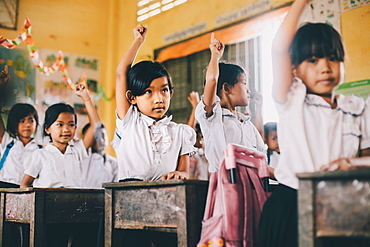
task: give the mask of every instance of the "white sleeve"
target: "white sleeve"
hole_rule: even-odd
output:
[[[24,160],[24,167],[26,168],[24,173],[34,178],[37,178],[42,169],[44,161],[42,158],[43,156],[41,152],[45,151],[41,149],[39,150],[35,150],[30,156],[28,160]]]
[[[194,147],[194,145],[196,141],[196,134],[194,130],[194,129],[187,125],[183,124],[182,123],[183,132],[182,141],[182,145],[180,153],[180,155],[188,154],[191,155],[196,154],[194,153],[198,150]]]
[[[363,114],[361,125],[361,138],[360,149],[362,150],[370,148],[370,95],[366,101],[365,108]]]

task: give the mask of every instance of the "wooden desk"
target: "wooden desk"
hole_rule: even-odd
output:
[[[299,246],[304,247],[322,246],[320,239],[329,239],[341,238],[340,243],[350,238],[352,242],[359,238],[361,243],[345,246],[364,246],[369,243],[370,237],[370,168],[355,169],[357,170],[345,171],[306,173],[298,174],[299,182],[298,198],[299,230]],[[342,246],[341,244],[329,245],[332,246]]]
[[[104,208],[104,190],[75,189],[55,188],[35,189],[30,188],[28,189],[0,189],[1,198],[0,199],[0,213],[1,217],[0,224],[0,246],[2,246],[5,239],[4,232],[6,232],[6,227],[8,222],[23,223],[30,224],[30,247],[43,247],[44,231],[45,225],[51,223],[98,223],[103,212]]]
[[[136,181],[116,183],[107,183],[102,185],[105,187],[105,246],[109,247],[114,245],[116,236],[119,231],[115,231],[115,229],[139,229],[172,232],[177,234],[178,246],[184,247],[196,245],[200,238],[201,226],[201,222],[203,218],[208,187],[208,181],[188,180],[162,180],[158,181]]]

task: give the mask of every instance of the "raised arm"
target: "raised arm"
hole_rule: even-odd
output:
[[[224,44],[218,40],[214,38],[214,32],[211,35],[211,42],[210,47],[211,53],[211,57],[206,73],[206,82],[205,86],[204,91],[203,101],[205,105],[206,116],[208,117],[212,115],[212,109],[214,105],[216,100],[217,88],[217,83],[219,75],[219,60],[222,56],[224,51]]]
[[[290,57],[289,52],[289,48],[292,42],[298,28],[299,19],[308,1],[309,0],[295,0],[288,12],[277,32],[272,45],[272,55],[273,77],[273,93],[277,101],[281,103],[285,102],[292,83],[292,66]]]
[[[6,64],[4,67],[4,70],[0,72],[0,111],[2,110],[3,104],[4,103],[3,101],[5,97],[5,90],[10,79],[10,76],[8,72],[8,67]],[[0,112],[0,143],[2,142],[2,139],[5,132],[5,126]]]
[[[94,133],[96,128],[100,126],[100,119],[96,108],[95,107],[86,83],[82,82],[80,82],[75,88],[75,93],[80,97],[81,97],[84,102],[88,115],[90,126],[86,132],[83,138],[83,141],[86,149],[88,149],[93,144],[94,140]]]
[[[190,103],[192,106],[192,108],[191,113],[189,117],[188,122],[187,124],[194,129],[195,129],[196,122],[195,119],[195,111],[200,99],[199,100],[199,96],[198,92],[192,91],[187,98]]]
[[[138,25],[137,27],[133,29],[134,39],[132,43],[127,51],[122,58],[116,70],[116,95],[117,113],[119,118],[122,119],[124,118],[130,106],[130,104],[126,96],[128,79],[127,74],[134,61],[138,51],[140,47],[144,41],[148,30],[147,26]]]

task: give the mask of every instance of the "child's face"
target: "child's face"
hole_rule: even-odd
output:
[[[230,87],[229,98],[230,96],[231,103],[233,107],[240,106],[248,106],[250,101],[250,91],[248,87],[248,83],[246,74],[245,73],[241,73],[238,77],[238,82],[232,87]]]
[[[166,77],[159,77],[161,78],[154,79],[143,95],[137,96],[133,99],[131,103],[136,104],[141,113],[154,119],[157,120],[161,119],[167,111],[169,107],[172,94],[169,87],[168,81]]]
[[[302,80],[307,87],[308,92],[321,95],[331,95],[333,91],[339,84],[342,80],[342,71],[343,63],[334,59],[328,58],[317,58],[313,57],[313,58],[305,60],[294,69],[293,70],[294,75]]]
[[[18,124],[17,133],[19,137],[19,138],[23,138],[27,139],[31,138],[34,133],[36,129],[36,123],[35,119],[32,114],[31,114],[21,119]]]
[[[106,129],[104,127],[104,130],[103,128],[98,136],[95,136],[95,140],[92,146],[93,152],[99,153],[100,154],[104,154],[105,152],[105,150],[108,145],[108,137]]]
[[[268,135],[268,137],[266,141],[266,143],[269,149],[275,151],[279,153],[280,152],[279,147],[277,133],[277,131],[271,131]]]
[[[70,113],[64,112],[59,114],[58,118],[56,120],[50,127],[45,130],[47,134],[50,134],[53,144],[58,147],[61,145],[63,146],[67,145],[70,140],[72,140],[75,134],[76,128],[75,119],[74,114]]]

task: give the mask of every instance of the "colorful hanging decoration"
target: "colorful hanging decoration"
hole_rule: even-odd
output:
[[[10,49],[14,48],[24,41],[26,42],[27,49],[32,62],[38,70],[40,72],[49,75],[57,71],[61,72],[64,79],[70,89],[73,89],[75,85],[72,81],[69,75],[64,59],[63,53],[60,51],[58,52],[58,56],[56,60],[50,67],[44,66],[40,58],[33,40],[31,32],[31,22],[27,17],[24,22],[24,27],[21,32],[22,33],[12,40],[3,38],[4,37],[0,36],[0,45],[6,48]],[[86,81],[86,75],[85,78]]]

